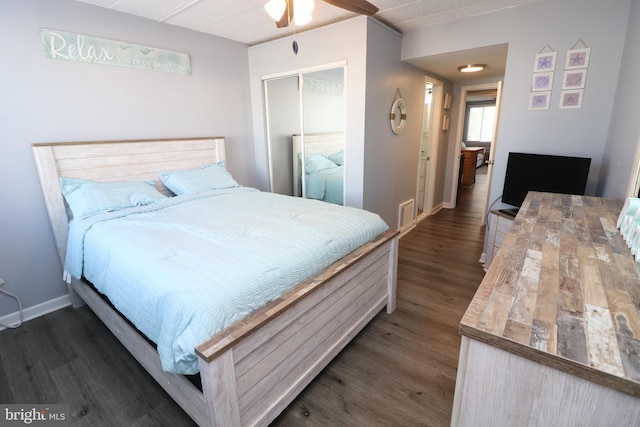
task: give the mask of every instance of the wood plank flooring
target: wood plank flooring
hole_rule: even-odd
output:
[[[483,276],[483,270],[478,260],[482,251],[484,232],[480,219],[483,176],[478,174],[476,187],[463,190],[456,210],[444,209],[424,221],[400,240],[398,276],[398,307],[393,314],[380,313],[298,397],[274,422],[273,426],[448,426],[452,407],[460,338],[457,325]],[[86,307],[76,310],[64,309],[28,322],[18,329],[0,331],[0,403],[32,403],[69,404],[74,426],[193,426],[193,422],[146,373]]]

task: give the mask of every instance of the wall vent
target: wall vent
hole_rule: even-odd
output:
[[[404,202],[399,205],[398,228],[402,234],[406,232],[414,226],[414,221],[415,199],[411,199]]]

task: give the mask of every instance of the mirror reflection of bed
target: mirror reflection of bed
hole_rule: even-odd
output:
[[[330,133],[305,134],[303,139],[300,135],[293,135],[292,153],[293,165],[293,182],[294,196],[320,200],[331,203],[342,205],[344,200],[344,156],[345,138],[343,132],[334,132]],[[304,138],[304,155],[302,141]],[[302,160],[303,155],[305,160],[303,164]]]
[[[340,174],[338,170],[325,171],[321,174],[310,176],[309,184],[316,182],[316,187],[310,187],[308,196],[306,187],[302,187],[302,181],[308,180],[298,172],[294,173],[293,168],[303,169],[296,154],[301,148],[294,154],[292,135],[304,135],[305,145],[311,143],[311,147],[303,148],[306,153],[333,155],[344,148],[344,136],[339,141],[341,148],[331,151],[334,146],[318,147],[315,140],[317,135],[334,133],[344,135],[346,130],[346,93],[344,89],[345,64],[333,63],[319,66],[309,69],[293,71],[288,75],[263,76],[265,101],[268,160],[269,164],[270,191],[278,194],[303,196],[344,204],[344,179],[340,180]],[[345,169],[346,165],[335,165]],[[318,158],[319,163],[324,159]],[[334,165],[337,160],[333,157]]]

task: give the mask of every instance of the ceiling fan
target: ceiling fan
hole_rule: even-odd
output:
[[[276,21],[276,27],[281,28],[287,27],[292,21],[299,27],[311,21],[311,12],[313,9],[313,0],[269,0],[265,7],[270,16]],[[360,14],[371,16],[378,12],[379,8],[365,0],[321,0],[346,10]],[[295,5],[297,15],[294,15],[294,7]]]

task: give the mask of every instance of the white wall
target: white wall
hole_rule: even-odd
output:
[[[502,106],[490,200],[498,198],[502,191],[508,151],[517,151],[586,156],[593,159],[587,186],[587,194],[595,194],[608,130],[622,56],[631,0],[610,1],[604,0],[566,0],[559,2],[550,0],[435,26],[409,31],[404,35],[402,58],[409,59],[503,43],[509,43],[503,90]],[[581,39],[592,49],[582,109],[562,110],[558,108],[565,52]],[[527,107],[529,96],[534,56],[548,44],[559,53],[554,82],[550,110],[529,111]]]
[[[637,70],[640,66],[640,0],[633,0],[631,7],[622,63],[607,142],[601,168],[601,180],[598,187],[598,192],[606,197],[615,198],[624,198],[630,177],[636,147],[640,133],[640,123],[637,106],[640,93],[640,81]]]
[[[367,68],[364,183],[364,208],[380,214],[392,228],[398,227],[398,215],[399,205],[407,200],[416,198],[420,147],[424,104],[425,72],[400,60],[402,36],[375,21],[370,21],[367,31]],[[397,135],[392,132],[390,124],[391,107],[395,99],[397,89],[405,102],[407,117],[403,132]]]
[[[225,136],[227,140],[228,167],[240,183],[255,187],[247,50],[246,45],[68,0],[21,0],[0,2],[0,55],[2,62],[0,69],[0,176],[3,183],[0,187],[0,276],[6,280],[6,289],[17,294],[27,308],[66,294],[61,270],[40,188],[31,148],[32,143],[47,142],[205,136]],[[192,72],[190,76],[46,59],[40,40],[40,27],[107,38],[187,53],[191,56]],[[12,300],[0,296],[0,317],[15,312],[17,308]]]

